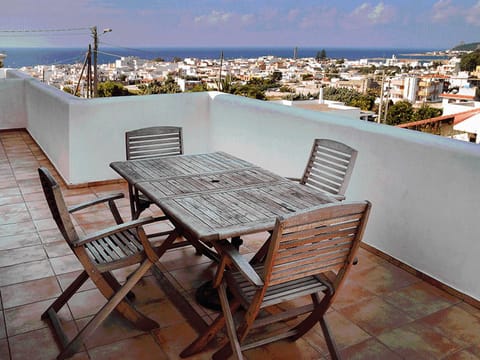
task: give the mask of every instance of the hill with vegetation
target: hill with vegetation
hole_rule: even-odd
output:
[[[469,43],[465,44],[463,43],[452,48],[451,51],[473,51],[480,48],[480,42],[475,42],[473,43]]]

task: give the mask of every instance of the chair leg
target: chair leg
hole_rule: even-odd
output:
[[[326,294],[320,302],[318,294],[313,294],[312,297],[315,307],[311,314],[293,329],[295,331],[295,335],[291,336],[290,340],[294,341],[301,337],[308,331],[318,322],[320,323],[330,354],[333,360],[341,359],[338,350],[336,343],[331,333],[328,325],[325,318],[325,315],[331,303],[332,299],[332,295]]]
[[[240,343],[237,336],[236,328],[235,324],[229,304],[229,301],[227,295],[225,282],[221,282],[218,288],[219,297],[223,313],[226,321],[226,326],[227,332],[230,342],[230,347],[222,352],[222,350],[229,344],[227,344],[219,351],[213,355],[212,359],[226,359],[232,351],[236,359],[241,360],[243,359]],[[228,355],[223,353],[224,352],[228,352]]]
[[[121,287],[121,285],[111,272],[104,272],[103,275],[105,279],[114,290],[115,292],[119,290]],[[135,300],[135,295],[133,291],[130,291],[126,296],[128,300],[133,301]],[[127,278],[131,276],[131,273]]]
[[[158,327],[157,323],[144,315],[133,307],[133,306],[127,299],[121,299],[115,310],[122,316],[133,324],[137,328],[144,331],[150,331]],[[90,275],[91,279],[96,285],[100,292],[109,300],[116,292],[109,283],[104,274],[95,273]],[[141,265],[127,280],[127,284],[133,277],[134,279],[142,268]],[[148,261],[149,267],[152,267],[152,262]],[[141,275],[139,279],[141,278],[146,271],[146,269]],[[127,293],[130,292],[130,288]],[[122,288],[126,285],[125,283]]]
[[[96,330],[98,327],[107,317],[122,301],[125,296],[150,268],[152,264],[149,260],[145,260],[126,283],[122,287],[119,291],[117,291],[103,307],[75,337],[61,352],[56,359],[64,359],[73,355],[78,347],[85,338]]]
[[[88,275],[86,271],[82,271],[82,272],[68,287],[50,306],[42,315],[41,318],[44,319],[48,318],[48,314],[50,310],[53,310],[56,314],[63,306],[76,292],[85,282],[88,278]]]
[[[315,306],[312,312],[302,321],[296,326],[292,330],[296,333],[290,337],[290,340],[294,341],[301,337],[313,327],[318,322],[322,319],[329,307],[331,301],[331,295],[326,294],[323,298],[319,304],[316,300],[314,296],[312,296]]]
[[[134,195],[134,189],[133,185],[129,184],[128,186],[129,194],[130,208],[131,212],[131,216],[132,220],[135,220],[136,211],[136,207]]]
[[[249,261],[251,265],[257,264],[263,262],[267,254],[269,248],[272,235],[272,231],[268,232],[270,233],[269,237],[267,239],[251,260]]]
[[[332,360],[337,360],[341,359],[340,355],[339,354],[337,345],[332,335],[331,334],[328,324],[325,319],[323,315],[320,321],[319,321],[328,347]]]
[[[88,275],[86,271],[83,271],[74,281],[49,307],[42,315],[40,319],[44,320],[48,319],[53,327],[54,333],[62,348],[64,348],[70,342],[63,328],[60,320],[57,313],[85,282],[88,278]]]
[[[181,352],[180,357],[185,358],[196,354],[204,349],[212,340],[215,336],[225,325],[225,318],[223,313],[218,316],[206,331],[202,334],[186,348]],[[230,302],[230,310],[233,314],[240,306],[240,302],[235,299]]]
[[[226,315],[227,319],[227,329],[229,337],[230,342],[221,347],[217,352],[213,354],[212,359],[215,360],[222,360],[227,358],[233,353],[236,359],[243,359],[240,343],[244,341],[253,325],[254,321],[257,316],[260,309],[259,309],[258,305],[251,306],[247,309],[242,322],[235,330],[235,325],[233,321],[233,317],[230,316],[231,325],[233,331],[229,331],[229,324],[228,315]],[[225,289],[225,296],[224,300],[228,305],[228,299],[226,296],[226,286]],[[229,334],[232,333],[232,336]]]

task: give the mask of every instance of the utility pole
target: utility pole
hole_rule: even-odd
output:
[[[98,71],[97,67],[98,53],[98,36],[97,27],[95,26],[91,28],[92,36],[94,41],[93,52],[93,97],[98,97]]]
[[[390,86],[391,82],[390,77],[388,81],[387,92],[387,96],[386,101],[384,114],[384,118],[383,123],[386,123],[388,111],[390,99]]]
[[[93,97],[98,97],[98,68],[97,64],[98,60],[98,41],[99,35],[97,31],[97,26],[93,26],[91,29],[94,44],[93,49]],[[104,29],[101,35],[102,35],[113,30],[109,28],[105,29]]]
[[[378,112],[377,123],[381,123],[382,109],[383,105],[384,89],[385,71],[386,70],[382,70],[382,77],[381,88],[380,101],[379,108]]]
[[[88,58],[89,60],[91,56],[90,52],[87,52],[85,59],[80,75],[78,82],[73,95],[75,95],[76,96],[79,90],[80,84],[83,76],[84,70],[88,63]]]
[[[89,43],[89,48],[88,52],[90,55],[87,59],[87,98],[91,98],[93,93],[92,84],[92,70],[91,51],[91,46]]]
[[[223,51],[221,51],[220,65],[219,74],[218,91],[222,91],[223,90],[222,81],[222,71],[224,55]]]

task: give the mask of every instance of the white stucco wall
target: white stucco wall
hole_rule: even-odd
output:
[[[44,84],[18,71],[8,70],[2,72],[7,80],[0,79],[0,129],[17,128],[26,128],[42,149],[67,183],[73,185],[119,178],[109,167],[110,162],[126,158],[124,138],[125,131],[148,126],[164,125],[183,126],[183,132],[185,153],[209,152],[209,116],[210,96],[206,93],[160,95],[89,99],[80,99],[50,86]]]
[[[69,133],[70,123],[70,103],[81,101],[70,95],[52,87],[32,79],[25,81],[26,110],[28,115],[27,128],[29,132],[45,153],[66,181],[71,178],[71,162]]]
[[[27,128],[27,118],[25,98],[25,88],[24,80],[20,79],[16,79],[6,80],[4,77],[0,76],[0,130],[4,129],[19,128]]]
[[[183,127],[184,149],[185,153],[196,153],[209,151],[208,135],[209,131],[209,97],[207,93],[193,93],[185,95],[178,94],[168,95],[134,96],[99,99],[71,103],[70,110],[70,129],[69,129],[71,165],[70,183],[74,184],[118,178],[118,175],[108,167],[111,162],[125,159],[125,131],[149,126],[166,125],[179,126]]]

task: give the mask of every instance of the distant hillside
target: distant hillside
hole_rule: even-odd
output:
[[[479,48],[480,48],[480,42],[476,42],[474,43],[462,44],[458,45],[451,49],[451,51],[473,51]]]

